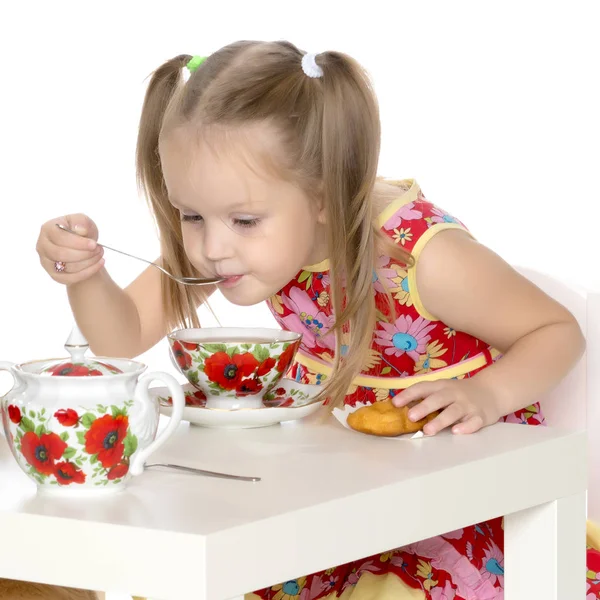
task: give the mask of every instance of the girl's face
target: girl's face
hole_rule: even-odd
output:
[[[327,256],[323,210],[315,202],[292,184],[251,168],[232,145],[230,151],[216,153],[204,142],[192,141],[187,133],[178,128],[160,141],[160,158],[170,202],[181,214],[184,249],[192,264],[202,275],[228,277],[218,288],[230,302],[239,305],[253,305],[265,300],[283,288],[305,266],[319,262]],[[252,128],[253,142],[245,143],[244,151],[251,152],[254,142],[264,151],[266,141],[270,148],[275,148],[273,133],[265,128]]]

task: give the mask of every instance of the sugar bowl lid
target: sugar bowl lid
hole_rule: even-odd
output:
[[[89,344],[76,325],[71,332],[64,347],[70,355],[70,359],[59,359],[45,363],[38,373],[42,376],[61,377],[86,377],[114,375],[122,373],[122,370],[115,366],[95,359],[86,357],[85,354],[89,347]]]

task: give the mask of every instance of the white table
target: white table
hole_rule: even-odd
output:
[[[505,600],[577,600],[585,596],[585,529],[586,441],[584,433],[562,432],[550,428],[500,424],[470,436],[441,435],[436,438],[404,441],[382,439],[350,433],[329,417],[309,423],[239,431],[217,431],[181,425],[175,437],[153,459],[264,478],[260,483],[239,482],[152,470],[133,480],[127,491],[114,497],[91,500],[65,500],[36,496],[35,487],[17,467],[4,440],[0,438],[0,576],[113,592],[125,592],[167,600],[227,600],[257,589],[505,514]]]

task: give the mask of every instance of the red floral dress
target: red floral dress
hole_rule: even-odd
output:
[[[421,303],[416,285],[419,254],[431,238],[446,229],[466,230],[461,222],[426,199],[415,181],[397,182],[408,189],[380,215],[379,222],[384,232],[399,245],[412,253],[417,264],[408,270],[388,256],[380,256],[373,277],[373,286],[378,312],[378,319],[368,360],[345,399],[345,404],[370,403],[392,397],[400,390],[416,382],[445,378],[463,378],[472,376],[492,363],[498,354],[484,342],[464,332],[455,330],[428,313]],[[324,598],[349,598],[364,573],[397,578],[402,585],[394,591],[375,595],[371,592],[356,594],[356,598],[416,598],[415,594],[401,593],[401,589],[421,590],[421,597],[428,600],[498,599],[503,597],[504,566],[502,517],[433,538],[261,590],[251,595],[265,600],[316,600]],[[290,375],[306,383],[321,383],[331,371],[335,340],[329,330],[333,323],[327,260],[303,270],[267,303],[282,328],[303,333],[302,345]],[[503,418],[507,422],[541,425],[544,421],[539,405],[535,404]],[[395,314],[390,310],[385,289],[390,291],[395,303]],[[589,586],[600,589],[594,573],[588,573]]]

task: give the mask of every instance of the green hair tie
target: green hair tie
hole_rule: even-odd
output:
[[[190,59],[186,65],[186,68],[192,73],[196,71],[207,58],[208,57],[198,56],[194,56]]]

